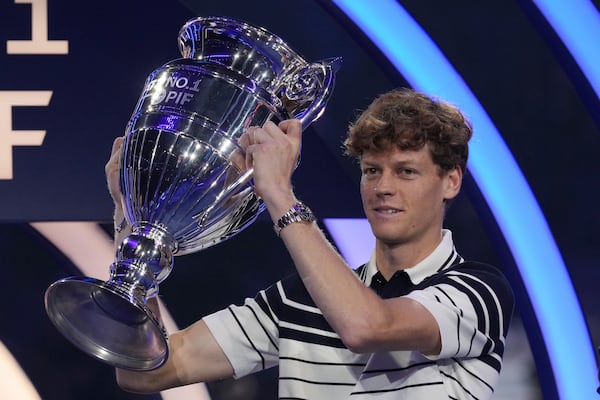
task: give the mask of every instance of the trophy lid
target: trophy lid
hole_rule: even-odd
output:
[[[183,57],[203,61],[218,63],[252,80],[265,88],[278,86],[282,77],[309,64],[278,36],[263,28],[233,18],[213,16],[214,17],[200,17],[190,20],[184,24],[179,33],[179,47]]]
[[[272,97],[272,102],[284,118],[299,118],[305,127],[320,117],[333,89],[335,74],[341,66],[342,57],[335,57],[317,62],[308,62],[278,36],[263,28],[233,18],[213,16],[214,17],[199,17],[190,20],[183,25],[179,33],[179,48],[183,57],[200,62],[217,64],[250,80],[253,85],[266,90]]]

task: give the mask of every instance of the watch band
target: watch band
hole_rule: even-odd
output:
[[[301,202],[297,202],[280,218],[276,222],[273,227],[278,237],[279,237],[282,229],[293,223],[298,222],[311,222],[316,221],[316,218],[311,210],[305,205]]]

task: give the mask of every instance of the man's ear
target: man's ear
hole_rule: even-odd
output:
[[[452,199],[457,196],[460,191],[462,183],[463,174],[462,170],[459,165],[454,167],[454,168],[446,172],[444,178],[445,183],[444,196],[444,200],[448,200]]]

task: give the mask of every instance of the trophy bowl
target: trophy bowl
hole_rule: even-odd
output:
[[[160,367],[169,356],[168,336],[162,324],[146,304],[148,299],[158,294],[158,285],[172,272],[174,256],[196,252],[229,239],[253,223],[265,207],[253,190],[252,169],[245,170],[243,151],[238,144],[239,137],[251,126],[262,126],[265,122],[296,118],[306,127],[321,116],[334,87],[335,75],[341,63],[340,57],[311,63],[306,61],[280,38],[263,28],[227,17],[200,17],[188,21],[180,30],[178,40],[182,58],[170,61],[151,73],[126,128],[120,171],[120,181],[125,218],[133,230],[118,246],[108,281],[78,276],[61,279],[50,285],[45,294],[46,312],[57,329],[78,348],[92,356],[115,367],[133,370],[150,370]]]

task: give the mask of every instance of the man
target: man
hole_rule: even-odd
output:
[[[471,126],[456,108],[406,88],[381,95],[351,124],[345,144],[348,154],[358,158],[362,174],[360,186],[364,210],[377,242],[370,261],[353,272],[322,234],[309,209],[297,200],[290,181],[301,147],[301,127],[298,121],[290,120],[249,129],[239,141],[246,154],[246,165],[254,167],[255,190],[265,203],[276,230],[293,259],[298,274],[282,280],[240,306],[233,306],[208,316],[170,337],[171,355],[163,367],[146,373],[117,370],[117,380],[124,389],[139,392],[152,392],[179,385],[249,374],[279,364],[279,397],[283,399],[489,399],[501,369],[504,346],[514,302],[512,292],[504,276],[492,266],[464,261],[454,248],[451,232],[442,228],[446,205],[458,194],[466,167]],[[118,205],[118,155],[122,139],[117,139],[106,168],[110,190]],[[115,221],[122,220],[122,210],[117,205]]]

